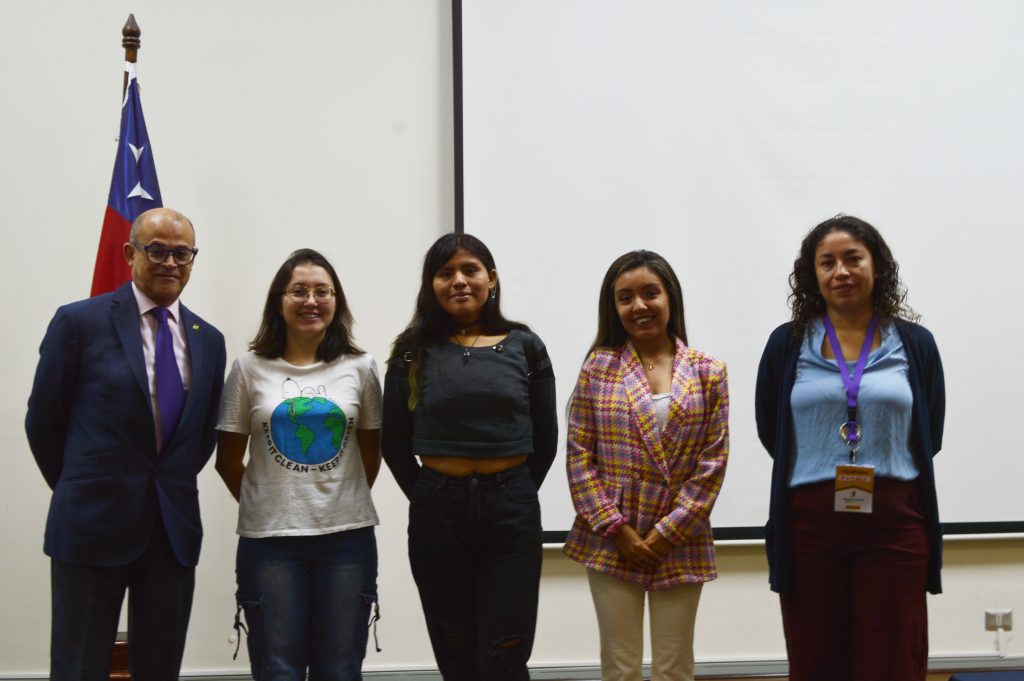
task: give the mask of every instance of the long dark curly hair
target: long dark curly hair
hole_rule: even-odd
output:
[[[921,317],[906,303],[907,291],[899,276],[899,267],[888,246],[876,228],[867,222],[852,216],[840,214],[817,225],[804,238],[789,278],[790,289],[789,302],[792,312],[791,326],[794,336],[798,339],[802,337],[810,321],[824,314],[826,306],[818,285],[815,269],[815,257],[818,246],[828,234],[838,231],[846,233],[867,247],[871,255],[874,272],[876,277],[872,292],[872,304],[883,319],[903,319],[916,322]]]

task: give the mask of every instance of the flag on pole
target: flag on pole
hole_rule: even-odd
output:
[[[130,279],[130,270],[123,253],[123,244],[129,240],[130,226],[138,215],[152,208],[161,207],[162,202],[155,167],[139,95],[134,63],[125,62],[125,70],[128,75],[128,83],[123,102],[118,144],[112,180],[95,263],[91,294],[95,296],[116,289]]]

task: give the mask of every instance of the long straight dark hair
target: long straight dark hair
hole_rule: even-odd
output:
[[[433,279],[437,272],[461,249],[480,260],[488,272],[496,269],[494,258],[484,243],[470,234],[449,233],[436,240],[426,253],[421,274],[421,282],[412,319],[404,331],[397,336],[392,346],[389,361],[397,357],[404,357],[409,361],[410,409],[418,399],[418,388],[423,347],[443,341],[456,333],[458,326],[453,318],[442,308],[433,288]],[[500,310],[501,285],[500,277],[495,284],[493,295],[489,296],[481,312],[481,333],[485,335],[498,335],[515,329],[530,330],[526,324],[506,319]]]
[[[619,257],[609,267],[604,277],[599,294],[598,319],[598,331],[589,352],[599,348],[616,349],[621,348],[629,338],[619,317],[615,301],[615,283],[620,275],[644,266],[656,274],[661,280],[669,299],[669,318],[667,330],[670,338],[678,339],[687,344],[682,288],[674,271],[665,258],[655,252],[646,250],[633,250]]]
[[[332,361],[344,354],[361,355],[365,352],[354,343],[352,336],[353,319],[337,273],[328,260],[316,250],[304,248],[293,252],[280,267],[273,279],[267,294],[260,327],[249,347],[255,354],[270,358],[281,358],[286,348],[287,330],[282,314],[282,297],[295,269],[302,265],[312,265],[322,267],[330,276],[335,293],[335,313],[316,351],[316,358],[321,361]]]

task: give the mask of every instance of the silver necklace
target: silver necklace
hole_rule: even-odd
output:
[[[476,347],[476,345],[482,335],[482,331],[476,335],[471,344],[467,345],[462,342],[460,335],[464,334],[466,330],[462,330],[456,337],[458,344],[464,348],[463,359],[463,364],[467,363],[471,355],[470,350]]]

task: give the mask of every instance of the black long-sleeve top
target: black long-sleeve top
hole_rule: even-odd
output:
[[[385,461],[405,495],[409,496],[420,474],[416,455],[440,455],[473,458],[492,458],[528,454],[527,464],[535,483],[539,488],[553,462],[557,447],[558,433],[554,375],[545,347],[539,338],[530,331],[514,329],[499,343],[489,347],[469,348],[445,341],[423,348],[418,400],[413,410],[409,409],[408,360],[399,354],[390,360],[385,379],[383,406],[382,448]]]

